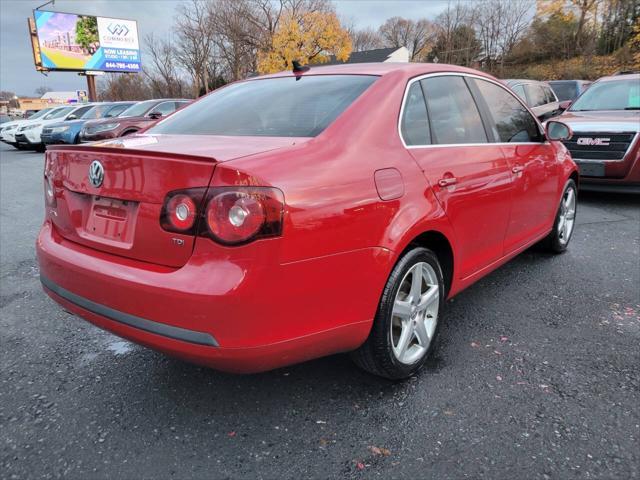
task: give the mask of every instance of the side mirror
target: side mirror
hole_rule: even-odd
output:
[[[74,114],[72,114],[68,116],[66,120],[75,120],[79,118]]]
[[[559,109],[563,111],[567,110],[570,106],[571,106],[572,102],[571,100],[567,100],[559,103]]]
[[[149,117],[150,118],[155,120],[161,118],[162,116],[163,115],[159,112],[153,112],[148,115]]]
[[[573,133],[570,127],[564,123],[555,120],[551,120],[546,122],[545,129],[547,139],[554,141],[560,141],[572,139]]]

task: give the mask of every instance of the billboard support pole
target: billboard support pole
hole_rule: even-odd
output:
[[[97,100],[96,87],[96,83],[95,76],[93,75],[86,75],[87,81],[88,92],[88,96],[89,102],[96,102]]]

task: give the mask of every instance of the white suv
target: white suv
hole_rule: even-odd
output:
[[[24,147],[39,150],[44,150],[44,145],[41,138],[41,134],[44,126],[69,120],[75,120],[81,117],[85,113],[96,104],[81,104],[79,105],[60,107],[51,111],[51,112],[44,116],[31,122],[22,125],[18,127],[15,133],[15,140],[18,148]]]
[[[16,120],[4,123],[0,127],[0,139],[1,141],[17,148],[19,148],[14,135],[17,133],[19,127],[37,122],[38,119],[42,119],[57,108],[47,108],[37,112],[27,119]]]

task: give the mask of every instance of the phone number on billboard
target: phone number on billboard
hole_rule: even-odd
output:
[[[106,62],[105,65],[106,69],[113,69],[124,70],[122,69],[131,70],[138,70],[140,69],[140,65],[136,63],[113,62]]]

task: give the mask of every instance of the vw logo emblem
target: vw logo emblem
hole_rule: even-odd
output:
[[[104,178],[104,168],[102,164],[98,160],[94,160],[89,167],[89,179],[92,185],[97,188],[101,186],[103,182]]]

